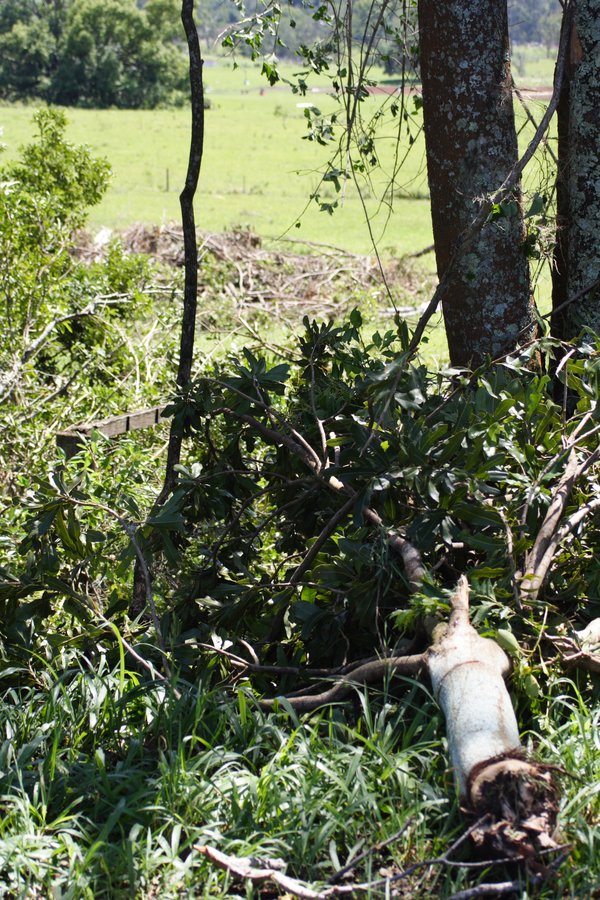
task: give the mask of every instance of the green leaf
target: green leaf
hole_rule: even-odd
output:
[[[356,328],[361,328],[363,323],[362,313],[355,307],[350,314],[350,321],[352,325]]]
[[[502,649],[514,656],[521,656],[521,649],[519,644],[513,633],[509,630],[505,629],[497,629],[495,636],[496,641]]]

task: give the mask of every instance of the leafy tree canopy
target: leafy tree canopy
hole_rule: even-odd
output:
[[[179,36],[179,11],[177,0],[151,0],[141,9],[131,0],[79,0],[66,0],[53,4],[9,0],[0,11],[0,97],[11,100],[35,97],[59,104],[95,107],[148,108],[183,100],[187,80],[185,60]]]

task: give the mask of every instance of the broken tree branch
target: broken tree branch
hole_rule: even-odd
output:
[[[388,891],[391,885],[404,881],[419,870],[437,867],[484,869],[496,864],[511,862],[511,858],[497,859],[487,859],[475,862],[455,861],[452,856],[477,830],[485,825],[486,817],[478,820],[462,833],[441,856],[415,862],[402,871],[368,882],[342,884],[333,883],[340,873],[336,873],[327,886],[317,889],[310,887],[304,882],[286,875],[284,871],[286,865],[283,859],[261,859],[253,857],[235,857],[208,845],[195,845],[194,849],[221,868],[238,878],[256,883],[270,881],[284,889],[289,896],[307,900],[325,900],[338,896],[353,896],[358,893],[371,893],[375,889]],[[513,892],[520,887],[520,880],[480,885],[473,889],[477,893],[462,892],[453,896],[453,900],[466,900],[470,897],[499,896]],[[383,847],[402,835],[402,831],[378,845],[375,849]],[[541,875],[532,873],[528,881],[535,883],[541,880]]]
[[[567,669],[577,668],[596,674],[600,673],[600,618],[595,618],[584,629],[573,632],[573,637],[558,635],[547,635],[548,639],[555,645],[560,652],[560,662]]]
[[[451,602],[451,614],[447,625],[438,625],[434,632],[432,645],[426,653],[367,662],[342,677],[326,691],[284,698],[296,712],[308,712],[320,706],[344,699],[356,685],[364,685],[380,679],[388,672],[414,676],[428,670],[435,695],[445,715],[450,759],[461,800],[474,814],[484,819],[472,832],[473,841],[490,855],[534,862],[539,851],[559,849],[553,837],[557,814],[557,798],[549,767],[527,759],[521,745],[517,720],[504,680],[510,670],[510,660],[495,641],[480,636],[469,621],[469,586],[465,576],[461,576]],[[260,707],[267,711],[274,709],[282,698],[260,701]]]
[[[314,695],[308,694],[292,697],[277,697],[259,701],[260,708],[267,712],[280,705],[282,698],[297,712],[302,713],[313,711],[321,706],[341,701],[351,694],[355,687],[380,681],[389,673],[407,676],[417,676],[424,667],[426,662],[425,654],[405,655],[371,660],[353,669],[349,673],[344,675],[327,690]]]
[[[524,600],[535,600],[544,582],[559,545],[580,523],[589,514],[600,507],[600,497],[593,498],[577,510],[560,526],[560,521],[575,483],[600,457],[600,448],[598,448],[580,464],[573,447],[569,454],[565,470],[559,481],[533,546],[526,557],[524,574],[521,579],[521,593]]]
[[[428,654],[428,667],[435,695],[445,715],[450,756],[462,800],[472,801],[472,791],[479,788],[470,784],[471,773],[488,760],[521,752],[518,725],[504,681],[510,669],[509,659],[501,648],[492,640],[480,636],[471,625],[469,619],[469,589],[467,579],[462,575],[451,601],[452,609],[448,626],[439,626],[434,635],[434,642]]]

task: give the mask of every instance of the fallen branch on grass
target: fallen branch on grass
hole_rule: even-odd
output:
[[[479,636],[469,622],[469,592],[467,579],[462,575],[451,602],[452,609],[448,626],[440,626],[427,657],[427,665],[435,694],[445,714],[450,759],[461,798],[476,815],[490,814],[486,824],[472,833],[474,842],[493,855],[498,854],[528,861],[534,860],[540,850],[556,849],[557,845],[553,838],[557,815],[557,793],[548,767],[526,759],[520,743],[518,724],[504,680],[510,669],[509,658],[493,640]]]
[[[388,674],[397,674],[407,676],[416,676],[421,672],[425,665],[426,658],[424,653],[406,656],[399,656],[370,660],[346,673],[328,689],[316,694],[307,693],[300,696],[284,698],[296,711],[301,713],[313,711],[321,706],[342,700],[351,694],[355,687],[380,681]],[[277,707],[280,703],[282,698],[274,698],[258,701],[261,709],[268,711]]]
[[[391,885],[405,881],[420,870],[437,867],[483,869],[502,863],[510,862],[510,858],[499,859],[489,859],[468,863],[452,859],[453,855],[477,829],[485,826],[485,820],[478,820],[461,834],[441,856],[415,862],[405,869],[369,882],[342,884],[332,883],[334,879],[325,887],[316,889],[299,880],[285,874],[285,861],[232,856],[208,845],[195,845],[194,849],[221,868],[239,879],[249,881],[255,884],[269,881],[284,889],[288,895],[303,900],[327,900],[332,897],[353,896],[360,892],[370,894],[374,890],[388,890]],[[522,887],[521,880],[514,880],[480,885],[455,895],[451,900],[466,900],[478,897],[495,897],[516,892]],[[541,874],[532,874],[529,878],[529,884],[541,881]],[[373,850],[391,843],[393,838],[375,846]],[[554,865],[560,864],[565,855],[559,856]],[[403,828],[394,838],[399,838],[403,832]]]

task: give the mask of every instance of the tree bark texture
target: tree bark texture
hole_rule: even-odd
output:
[[[600,230],[600,74],[600,0],[577,0],[575,4],[569,54],[558,113],[559,161],[557,180],[557,241],[553,282],[553,334],[563,340],[572,340],[585,326],[600,334],[600,255],[598,248],[598,237]]]
[[[493,0],[419,0],[419,20],[425,132],[429,184],[438,275],[441,279],[449,268],[460,239],[480,209],[483,199],[501,186],[518,159],[512,93],[506,3]],[[523,250],[524,230],[519,186],[506,206],[512,212],[484,225],[477,237],[452,266],[442,304],[452,365],[476,367],[489,356],[495,358],[534,336],[535,326],[527,260]]]

